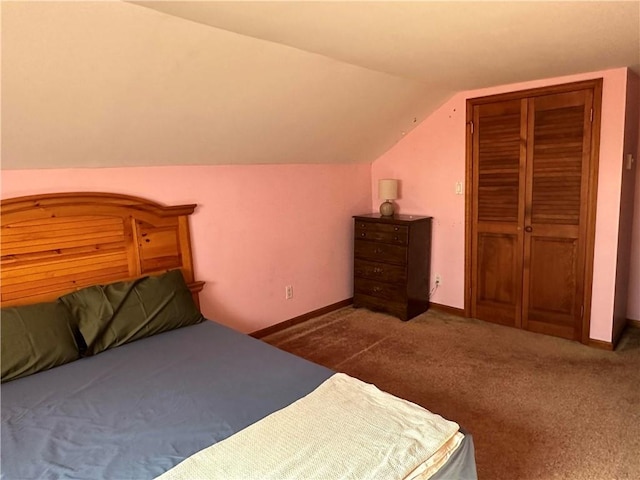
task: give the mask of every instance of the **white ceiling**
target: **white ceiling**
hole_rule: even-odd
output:
[[[359,2],[355,1],[261,2],[158,1],[154,2],[88,1],[2,1],[2,168],[94,167],[136,165],[372,162],[457,91],[629,65],[640,74],[640,2]]]
[[[640,1],[566,1],[562,2],[544,1],[474,1],[256,1],[139,1],[134,3],[186,19],[245,35],[290,46],[370,69],[423,82],[437,88],[452,88],[456,91],[631,65],[640,73]]]

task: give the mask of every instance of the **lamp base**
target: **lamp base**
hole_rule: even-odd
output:
[[[381,215],[386,217],[390,217],[394,215],[394,204],[390,201],[388,200],[386,201],[380,205],[380,213]]]

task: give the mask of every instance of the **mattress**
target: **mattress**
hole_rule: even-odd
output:
[[[202,449],[222,440],[306,395],[331,376],[334,372],[213,322],[206,322],[146,338],[48,371],[2,384],[1,475],[4,479],[59,478],[98,479],[139,479],[156,477]],[[435,478],[476,478],[472,438],[467,434],[460,447]]]

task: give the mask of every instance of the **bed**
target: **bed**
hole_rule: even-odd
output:
[[[164,206],[136,197],[96,193],[67,193],[16,198],[2,201],[2,303],[3,353],[1,474],[3,479],[54,478],[98,479],[193,478],[192,470],[179,470],[212,450],[213,460],[238,455],[240,466],[257,458],[275,443],[288,441],[280,415],[314,400],[324,388],[341,375],[201,317],[198,308],[198,293],[204,284],[194,279],[188,220],[196,205]],[[449,450],[431,479],[476,478],[472,436],[465,431],[456,447]],[[266,445],[258,445],[251,435],[270,423]],[[356,478],[349,461],[338,467],[342,477]],[[35,360],[24,361],[23,350],[49,352]],[[294,447],[308,457],[314,457],[316,446]],[[306,432],[306,421],[292,416],[290,421]],[[23,330],[4,330],[13,317]],[[315,410],[330,411],[329,405],[321,403]],[[351,378],[365,389],[376,389]],[[17,362],[9,354],[23,355]],[[141,314],[145,320],[135,326]],[[319,463],[332,463],[320,457]]]

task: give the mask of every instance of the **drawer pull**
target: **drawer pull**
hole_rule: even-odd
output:
[[[373,271],[375,274],[379,274],[383,273],[383,269],[378,267],[374,267],[373,270]]]
[[[374,251],[375,254],[382,254],[383,252],[384,251],[380,248],[375,248]]]
[[[397,227],[394,227],[394,231],[399,231],[399,227],[395,226]]]
[[[375,293],[379,293],[383,290],[381,289],[383,288],[376,286],[372,288],[372,291]]]
[[[366,233],[362,232],[364,233],[361,233],[361,237],[366,237]]]
[[[396,236],[395,235],[394,240],[398,241],[400,239],[398,238],[400,237]]]

